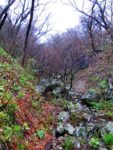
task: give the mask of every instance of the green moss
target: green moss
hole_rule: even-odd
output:
[[[107,89],[108,88],[108,84],[107,80],[101,80],[103,81],[99,82],[99,87],[103,89]]]
[[[78,119],[78,115],[75,113],[71,113],[70,117],[70,121],[74,124],[76,124]]]
[[[97,82],[101,79],[97,76],[90,76],[89,79],[90,82]]]
[[[105,134],[103,138],[104,143],[109,146],[112,146],[113,144],[113,134]]]
[[[64,142],[63,142],[62,146],[64,149],[65,150],[73,150],[74,148],[74,140],[76,139],[72,138],[74,137],[68,136],[64,138]]]
[[[113,118],[113,112],[111,111],[107,111],[105,114],[105,116],[109,118]]]
[[[4,48],[0,47],[0,56],[7,56],[7,53],[2,49]]]
[[[104,107],[103,103],[91,102],[90,104],[93,109],[103,109]]]
[[[104,101],[103,99],[103,102],[92,102],[90,103],[90,107],[95,108],[93,109],[106,110],[110,110],[113,106],[113,102],[111,101]]]
[[[99,139],[94,137],[92,137],[90,141],[90,144],[92,148],[97,149],[100,143]]]
[[[35,135],[39,137],[41,139],[43,139],[45,136],[45,131],[41,129],[42,130],[37,130],[35,133]]]

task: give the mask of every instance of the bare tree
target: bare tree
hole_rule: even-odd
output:
[[[18,2],[21,4],[21,9],[19,10],[21,10],[20,14],[16,14],[15,12],[16,18],[14,22],[14,18],[13,20],[12,16],[9,16],[8,18],[13,25],[14,26],[13,31],[12,35],[13,33],[13,39],[9,48],[11,52],[12,56],[15,56],[15,49],[14,51],[15,47],[15,46],[18,41],[18,37],[20,30],[21,29],[23,24],[24,24],[28,17],[30,13],[30,10],[28,6],[26,8],[26,5],[28,5],[28,1],[26,0]],[[20,36],[19,38],[21,38]],[[17,4],[18,6],[18,3]],[[17,10],[17,7],[16,8]],[[14,10],[13,11],[14,13]]]
[[[68,83],[69,87],[69,91],[71,89],[73,85],[74,75],[75,75],[77,70],[83,68],[87,67],[88,63],[89,63],[87,57],[87,53],[85,53],[84,45],[84,41],[85,41],[82,37],[81,33],[77,30],[76,32],[76,29],[70,29],[65,33],[59,34],[52,37],[41,51],[37,57],[38,57],[37,59],[39,63],[39,68],[41,68],[41,72],[43,67],[44,75],[46,74],[46,77],[50,78],[51,77],[56,76],[60,74],[62,82],[63,82],[63,87],[65,90],[65,88]]]
[[[27,48],[29,36],[32,25],[34,12],[35,2],[35,0],[32,0],[31,3],[31,8],[30,17],[27,29],[26,34],[24,46],[23,51],[23,55],[21,65],[24,66],[25,65],[25,61],[27,54]]]
[[[6,7],[2,9],[0,15],[0,31],[8,15],[8,11],[11,6],[16,0],[8,0],[8,4],[5,6]]]
[[[108,11],[113,9],[111,9],[112,6],[109,0],[88,0],[88,1],[90,4],[90,8],[88,9],[89,11],[84,10],[84,7],[85,1],[83,0],[82,10],[81,8],[80,10],[76,3],[76,0],[68,0],[69,3],[68,4],[72,6],[74,9],[83,14],[89,18],[91,22],[89,23],[91,23],[93,19],[93,22],[95,22],[105,30],[107,31],[107,32],[110,36],[113,42],[113,34],[112,30],[113,26],[111,20],[112,20],[110,16],[111,16],[112,12]]]

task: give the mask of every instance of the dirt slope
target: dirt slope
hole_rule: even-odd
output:
[[[97,84],[98,81],[108,77],[110,73],[112,76],[113,74],[113,47],[109,46],[111,47],[106,48],[103,52],[99,53],[95,56],[93,61],[92,62],[89,67],[83,70],[78,71],[76,75],[75,81],[74,82],[74,86],[73,86],[76,92],[77,91],[79,93],[83,93],[87,92],[88,89],[92,87],[95,88],[96,88]]]

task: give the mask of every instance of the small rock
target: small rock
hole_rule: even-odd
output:
[[[79,103],[78,102],[75,106],[75,109],[77,109],[77,111],[82,111],[83,110],[83,106]]]
[[[56,150],[62,150],[64,149],[60,146],[58,146],[57,145]]]
[[[60,145],[61,145],[64,139],[64,136],[60,136],[58,139],[58,140],[57,144]]]
[[[58,116],[58,120],[65,122],[68,121],[70,116],[69,117],[69,112],[63,111],[64,112],[60,112],[60,114]]]
[[[84,113],[82,114],[84,119],[85,119],[89,122],[91,119],[92,115],[91,115],[87,113]]]
[[[93,123],[87,123],[87,131],[89,132],[94,129],[96,125]]]
[[[113,99],[113,90],[107,90],[105,94],[105,99],[109,100]]]
[[[88,104],[93,101],[98,102],[100,98],[100,96],[97,92],[92,90],[93,91],[90,91],[82,96],[81,99],[82,103],[87,104]]]
[[[75,148],[79,149],[81,146],[79,141],[76,141],[74,145]]]
[[[104,148],[100,147],[99,150],[107,150],[109,149],[102,147]]]
[[[53,94],[58,97],[61,97],[60,91],[61,93],[61,89],[62,88],[58,87],[57,88],[53,90]]]
[[[113,122],[108,122],[106,126],[107,127],[105,127],[108,132],[113,133]]]
[[[36,91],[40,93],[42,93],[45,89],[46,88],[42,85],[37,85],[36,87]]]
[[[64,137],[62,136],[58,138],[58,141],[61,141],[59,142],[63,141]]]
[[[62,123],[60,123],[57,127],[55,132],[55,136],[58,137],[65,135],[64,134],[64,128]]]
[[[64,126],[64,130],[68,132],[69,135],[73,135],[75,130],[75,129],[71,124],[67,124]]]
[[[76,93],[75,92],[75,91],[71,89],[68,94],[69,95],[69,99],[73,100],[73,98],[74,98]],[[70,88],[70,87],[69,86],[69,88]]]
[[[87,131],[85,127],[77,127],[75,133],[76,136],[81,137],[86,137],[87,135]]]
[[[64,131],[63,124],[59,124],[59,125],[56,130],[58,131],[56,132],[62,133]]]

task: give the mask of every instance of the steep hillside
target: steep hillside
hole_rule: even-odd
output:
[[[113,75],[113,66],[112,47],[96,56],[92,64],[87,68],[78,72],[77,71],[74,87],[74,97],[72,92],[72,97],[67,97],[60,95],[59,90],[47,91],[43,98],[36,92],[33,83],[35,81],[34,77],[30,75],[22,68],[18,65],[17,61],[13,59],[0,47],[0,150],[91,150],[95,149],[100,150],[112,150],[113,146],[113,81],[112,77]],[[43,86],[51,87],[49,84],[45,85],[47,79],[43,80]],[[54,84],[56,82],[54,79]]]
[[[93,61],[92,62],[89,67],[83,70],[78,71],[76,75],[76,77],[74,83],[74,87],[75,91],[82,93],[88,92],[87,91],[88,89],[92,87],[93,88],[98,88],[98,83],[103,80],[109,78],[110,73],[112,77],[113,73],[113,47],[111,46],[106,46],[103,52],[99,53],[95,56]]]
[[[43,102],[42,98],[36,93],[34,87],[32,83],[33,77],[29,75],[19,66],[17,62],[10,57],[1,47],[0,50],[0,149],[3,150],[44,150],[46,145],[51,138],[51,134],[52,122],[53,118],[52,118],[51,114],[54,108],[54,107],[47,102]]]

